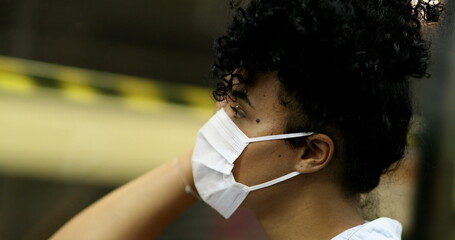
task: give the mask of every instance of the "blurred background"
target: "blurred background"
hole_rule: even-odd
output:
[[[46,239],[64,223],[82,209],[116,187],[191,149],[197,131],[214,112],[214,102],[211,98],[211,89],[214,84],[209,75],[213,52],[213,40],[225,31],[230,15],[227,0],[142,0],[114,1],[0,0],[0,239]],[[398,170],[384,178],[379,188],[365,198],[371,203],[365,209],[366,217],[387,216],[400,220],[404,226],[405,239],[453,239],[454,218],[453,163],[455,137],[454,120],[455,72],[454,27],[447,18],[438,31],[432,31],[434,54],[431,81],[421,80],[415,87],[415,97],[418,109],[409,138],[410,146],[409,153]],[[203,204],[197,204],[161,234],[160,239],[267,239],[248,211],[242,210],[226,221]]]

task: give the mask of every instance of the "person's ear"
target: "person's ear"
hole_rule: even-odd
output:
[[[331,138],[324,134],[315,134],[308,137],[305,145],[300,148],[299,158],[296,163],[295,170],[301,173],[311,173],[316,172],[324,168],[329,163],[332,158],[334,154],[334,144]]]

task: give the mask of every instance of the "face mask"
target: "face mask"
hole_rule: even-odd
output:
[[[314,133],[296,133],[275,135],[250,138],[243,133],[229,117],[222,108],[202,127],[198,133],[192,159],[193,176],[196,188],[202,200],[204,201],[221,214],[224,218],[229,218],[240,205],[247,196],[249,192],[270,186],[296,176],[301,173],[295,171],[276,179],[260,184],[253,186],[249,186],[236,182],[233,176],[232,171],[234,165],[234,161],[238,158],[249,143],[264,141],[301,137],[312,135]]]

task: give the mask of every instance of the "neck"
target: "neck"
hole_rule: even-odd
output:
[[[307,184],[303,189],[300,184],[300,188],[297,192],[295,186],[281,186],[282,192],[277,199],[268,198],[267,204],[259,204],[259,207],[252,208],[261,224],[268,235],[271,239],[297,239],[304,240],[308,239],[315,240],[330,239],[350,228],[365,223],[358,210],[358,202],[354,199],[350,199],[343,195],[339,189],[329,183],[325,184],[320,182],[316,184]]]

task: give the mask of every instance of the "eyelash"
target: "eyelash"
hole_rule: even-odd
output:
[[[234,118],[241,118],[245,117],[245,115],[241,109],[239,111],[238,106],[234,107],[233,108],[230,104],[230,108],[233,110],[234,114]]]

